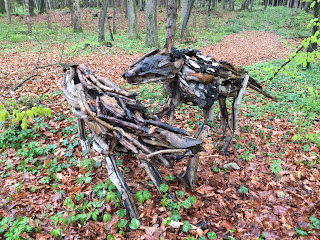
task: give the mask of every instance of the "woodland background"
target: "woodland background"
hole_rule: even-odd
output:
[[[319,1],[305,2],[298,0],[265,1],[199,0],[163,1],[52,0],[0,0],[0,77],[0,239],[319,239],[320,231],[319,171],[320,115],[319,38]],[[120,76],[129,65],[150,50],[164,45],[167,35],[167,7],[174,2],[177,6],[177,20],[174,45],[179,48],[193,47],[218,60],[223,59],[247,69],[250,75],[263,84],[267,91],[278,98],[279,102],[272,102],[249,89],[241,105],[238,128],[227,156],[220,154],[222,132],[220,126],[218,106],[211,124],[212,132],[205,141],[206,152],[201,153],[197,185],[194,191],[185,188],[175,176],[180,172],[184,162],[171,169],[160,168],[178,198],[178,202],[173,202],[157,192],[135,158],[128,155],[116,155],[117,161],[134,194],[141,214],[139,218],[129,221],[115,187],[109,180],[103,157],[93,151],[83,154],[79,145],[74,117],[61,91],[62,67],[67,63],[83,63],[99,75],[106,77],[124,88],[140,92],[139,99],[156,111],[164,101],[165,95],[160,84],[130,86]],[[172,125],[186,129],[192,135],[202,123],[202,113],[198,107],[183,104],[178,109]],[[238,164],[239,170],[224,168],[227,163]],[[188,8],[190,13],[185,30],[181,31]],[[198,227],[191,230],[191,224]]]

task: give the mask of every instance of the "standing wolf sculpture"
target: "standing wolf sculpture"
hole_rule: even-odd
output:
[[[201,51],[190,48],[179,50],[171,47],[169,51],[166,47],[162,50],[157,49],[148,53],[129,66],[122,76],[131,84],[140,84],[160,81],[164,83],[164,88],[168,94],[165,105],[161,111],[157,113],[158,116],[169,115],[169,121],[173,120],[175,109],[181,102],[191,102],[197,105],[204,110],[204,124],[206,124],[208,118],[213,121],[213,103],[218,100],[220,109],[222,130],[224,139],[228,127],[231,132],[230,136],[226,138],[226,142],[221,150],[222,153],[226,154],[235,130],[237,126],[237,112],[242,98],[247,86],[276,101],[277,100],[263,90],[261,85],[248,75],[247,71],[242,68],[236,67],[226,61],[221,60],[216,62],[212,57],[202,55]],[[233,97],[231,120],[231,127],[229,124],[226,102],[227,97]]]

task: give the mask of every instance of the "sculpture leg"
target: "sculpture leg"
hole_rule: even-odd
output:
[[[197,172],[199,160],[199,154],[197,153],[196,155],[189,157],[186,171],[178,175],[179,179],[188,187],[192,189],[194,189],[194,187],[196,182]]]
[[[232,106],[232,120],[231,118],[232,123],[232,127],[231,136],[228,137],[221,151],[224,154],[226,154],[229,146],[231,142],[232,138],[237,127],[237,116],[239,107],[243,96],[246,90],[247,84],[250,76],[246,75],[243,81],[243,84],[241,88],[238,93],[237,97],[234,100]]]
[[[226,98],[220,98],[219,100],[219,104],[221,119],[221,124],[223,132],[222,141],[225,137],[226,132],[227,130],[228,125],[229,127],[228,120],[228,114],[226,104]]]
[[[141,166],[144,168],[151,179],[153,183],[154,183],[159,192],[161,192],[160,189],[161,184],[165,184],[167,185],[166,181],[165,181],[156,167],[151,164],[147,163],[144,161],[140,161]],[[167,193],[169,198],[175,200],[177,200],[176,199],[173,193],[169,190],[165,193]]]
[[[189,157],[188,159],[187,168],[185,171],[178,175],[179,179],[188,187],[192,189],[194,189],[196,183],[198,166],[199,160],[199,153]],[[207,125],[204,125],[202,130],[201,131],[197,133],[197,139],[201,139],[202,140],[208,136],[210,129],[211,128]]]
[[[122,197],[123,202],[127,211],[129,215],[130,219],[139,217],[139,213],[134,202],[131,192],[124,179],[118,168],[115,160],[113,155],[109,154],[105,156],[106,164],[110,179],[120,193]]]
[[[74,114],[77,118],[77,125],[79,136],[79,138],[83,153],[84,152],[89,152],[90,150],[90,146],[88,140],[86,139],[85,132],[85,128],[84,119],[88,118],[86,117],[88,116],[84,114],[80,111],[73,107],[72,106],[72,110]]]

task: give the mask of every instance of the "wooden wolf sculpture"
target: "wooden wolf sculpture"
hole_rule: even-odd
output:
[[[171,168],[175,162],[185,157],[188,158],[187,168],[179,177],[185,184],[191,188],[195,186],[199,157],[199,152],[202,148],[202,140],[188,137],[183,129],[176,128],[159,121],[155,118],[146,114],[147,108],[134,98],[137,94],[120,89],[117,85],[106,79],[98,76],[90,72],[90,70],[83,65],[73,65],[65,72],[62,83],[63,92],[73,111],[77,119],[80,141],[83,151],[90,151],[90,146],[85,135],[85,124],[90,129],[94,149],[105,156],[108,172],[111,180],[115,185],[122,196],[123,201],[128,213],[131,218],[137,218],[139,215],[133,200],[130,190],[120,172],[114,158],[114,152],[124,152],[133,153],[154,183],[157,189],[160,190],[160,184],[167,184],[156,167],[162,165]],[[174,195],[168,190],[168,196],[174,199]]]
[[[156,114],[161,117],[166,114],[170,116],[169,121],[173,120],[175,109],[181,102],[191,102],[197,105],[204,110],[204,125],[208,118],[213,121],[213,105],[216,99],[219,103],[223,133],[223,139],[228,127],[232,133],[226,140],[221,152],[226,154],[235,130],[237,126],[237,114],[240,103],[247,86],[255,90],[269,98],[276,100],[263,90],[261,85],[252,78],[248,76],[248,74],[243,68],[238,68],[227,62],[222,60],[218,62],[211,57],[202,55],[201,51],[189,48],[179,50],[172,47],[169,51],[166,47],[162,50],[157,49],[148,53],[132,64],[128,68],[122,75],[130,84],[140,84],[154,82],[163,82],[165,90],[168,94],[165,105],[161,111]],[[233,97],[231,120],[231,127],[229,124],[226,102],[227,97]]]

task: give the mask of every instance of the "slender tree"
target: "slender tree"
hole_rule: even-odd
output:
[[[206,12],[206,16],[205,27],[208,28],[209,22],[209,16],[210,10],[211,0],[208,0],[208,4]]]
[[[45,12],[45,2],[44,1],[46,0],[40,0],[40,8],[39,13],[42,14]]]
[[[181,22],[182,22],[186,14],[188,7],[189,0],[181,0],[180,3],[181,3],[180,14]]]
[[[31,33],[32,31],[31,20],[29,8],[29,0],[25,0],[26,16],[27,19],[28,33]]]
[[[100,42],[105,41],[105,36],[104,27],[105,21],[107,10],[107,0],[102,0],[102,5],[100,14],[99,19],[98,27],[99,31],[99,35],[98,40]]]
[[[6,12],[5,4],[4,0],[0,0],[0,13],[2,14]]]
[[[177,14],[177,1],[173,0],[168,0],[167,9],[167,20],[166,39],[166,43],[167,47],[169,45],[169,41],[171,41],[172,46],[174,46],[176,30]]]
[[[117,9],[115,5],[115,0],[113,0],[113,34],[116,34],[117,29],[116,24],[116,13]]]
[[[7,9],[7,20],[10,25],[11,22],[11,5],[9,0],[5,0],[5,4]]]
[[[299,0],[294,0],[294,4],[293,8],[291,21],[290,23],[290,27],[292,27],[296,16],[297,16],[298,10],[298,8]]]
[[[312,32],[312,36],[315,36],[316,33],[319,32],[319,22],[320,24],[319,17],[319,13],[320,5],[319,1],[315,0],[312,1],[315,3],[313,8],[314,12],[313,13],[315,22],[313,24]],[[308,46],[307,51],[308,53],[312,53],[312,52],[316,51],[317,47],[318,47],[317,40],[319,39],[319,35],[315,37],[316,39],[311,41]],[[308,61],[307,68],[311,67],[310,66],[310,63]]]
[[[74,31],[77,32],[82,31],[81,23],[80,14],[80,0],[75,0],[75,7],[74,22]]]
[[[157,18],[157,13],[156,9],[157,3],[156,5],[156,0],[146,0],[146,32],[145,43],[147,47],[156,47],[159,45],[158,40]]]
[[[135,0],[127,0],[127,8],[128,14],[129,32],[129,37],[130,39],[135,38],[140,38],[138,29],[137,16],[136,9],[136,5]]]
[[[67,2],[68,7],[70,12],[71,24],[71,26],[74,26],[75,12],[74,4],[74,0],[66,0]]]
[[[46,20],[47,28],[50,29],[51,29],[51,25],[50,16],[49,7],[48,0],[44,0],[45,4],[46,12]]]
[[[181,32],[181,38],[183,38],[185,34],[187,28],[187,24],[189,19],[192,7],[194,3],[194,0],[190,0],[187,10],[187,11],[185,15],[182,23]]]
[[[35,16],[35,10],[34,12],[35,6],[35,2],[33,0],[29,0],[29,8],[30,16]]]

